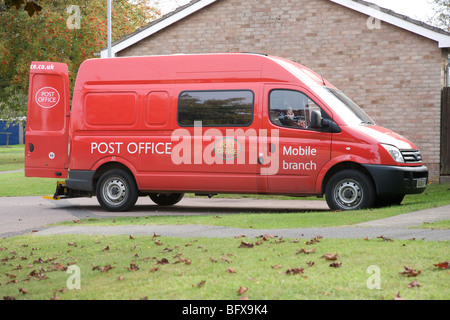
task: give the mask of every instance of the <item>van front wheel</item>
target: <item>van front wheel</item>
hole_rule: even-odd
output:
[[[169,194],[161,193],[154,193],[149,195],[152,201],[159,205],[167,206],[169,205],[173,205],[179,202],[183,198],[184,194],[185,193],[167,193]]]
[[[373,183],[367,175],[359,171],[351,169],[347,169],[338,172],[328,181],[325,194],[327,203],[331,210],[355,210],[369,208],[374,204],[376,193]]]
[[[96,187],[96,193],[98,201],[103,208],[108,211],[121,212],[130,210],[135,204],[139,195],[135,181],[132,175],[125,171],[120,169],[115,169],[105,172],[100,178]]]

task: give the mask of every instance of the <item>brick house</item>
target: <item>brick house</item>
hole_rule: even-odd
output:
[[[442,162],[450,159],[441,155],[449,153],[450,140],[441,140],[441,125],[447,127],[447,120],[441,121],[441,102],[442,88],[450,85],[446,80],[450,49],[450,33],[441,30],[361,0],[210,0],[194,0],[131,34],[113,43],[112,52],[114,56],[158,55],[184,53],[249,52],[259,52],[291,59],[312,69],[323,76],[355,101],[380,125],[397,132],[411,140],[421,149],[424,161],[430,171],[430,177],[433,182],[450,178],[450,172],[441,172]],[[107,57],[107,48],[100,53],[102,57]]]

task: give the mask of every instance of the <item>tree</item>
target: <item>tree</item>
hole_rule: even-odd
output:
[[[5,0],[4,2],[4,6],[3,10],[8,10],[12,8],[10,7],[13,7],[17,10],[21,9],[23,5],[23,9],[27,12],[30,17],[39,12],[42,10],[42,7],[34,1],[27,1],[26,4],[24,0]]]
[[[442,29],[450,32],[450,0],[430,0],[430,2],[433,6],[434,12],[434,16],[430,19],[430,23]]]
[[[26,104],[20,103],[27,97],[30,65],[32,61],[50,61],[67,63],[69,67],[70,88],[72,92],[78,68],[84,60],[91,58],[107,45],[107,2],[103,0],[71,0],[69,6],[65,0],[46,0],[36,1],[6,0],[0,5],[0,118],[20,117],[26,115]],[[159,11],[153,7],[149,6],[145,0],[114,0],[112,12],[112,31],[113,41],[118,39],[147,24],[159,16]],[[31,12],[26,9],[31,1],[41,9]]]

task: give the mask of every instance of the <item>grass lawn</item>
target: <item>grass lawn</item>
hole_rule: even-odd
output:
[[[423,223],[422,225],[414,227],[410,227],[412,228],[421,229],[450,229],[450,220],[441,220],[441,221],[430,223]]]
[[[15,145],[11,146],[0,146],[0,172],[3,171],[15,170],[24,168],[24,145]]]
[[[402,299],[450,299],[450,289],[448,285],[450,270],[433,266],[448,260],[449,242],[401,240],[387,241],[380,239],[359,240],[315,239],[279,239],[268,236],[264,239],[246,239],[173,238],[144,236],[22,236],[2,240],[0,247],[2,259],[0,266],[0,292],[3,298],[28,299],[114,299],[219,300],[235,300],[242,298],[267,300],[324,299],[378,299],[392,300],[399,293]],[[337,254],[337,260],[329,261],[324,258],[325,254]],[[76,273],[67,273],[67,267],[73,265],[78,266]],[[405,266],[415,270],[408,273],[417,275],[412,277],[400,273],[406,271]],[[301,249],[315,251],[307,254]],[[242,242],[248,243],[247,247],[241,247]],[[77,283],[81,289],[72,289]],[[379,289],[373,287],[379,283]]]

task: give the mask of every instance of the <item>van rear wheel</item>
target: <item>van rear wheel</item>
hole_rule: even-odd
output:
[[[179,202],[183,198],[184,194],[185,193],[167,193],[169,194],[163,193],[154,193],[149,195],[152,201],[159,205],[163,205],[165,206],[169,205],[173,205]]]
[[[376,195],[375,188],[370,178],[365,174],[357,170],[347,169],[338,172],[328,181],[325,194],[327,203],[331,210],[357,210],[371,207],[374,203]]]
[[[121,169],[114,169],[104,173],[100,178],[97,184],[96,189],[97,200],[104,209],[108,211],[121,212],[130,210],[135,204],[139,195],[135,180],[131,174]]]

